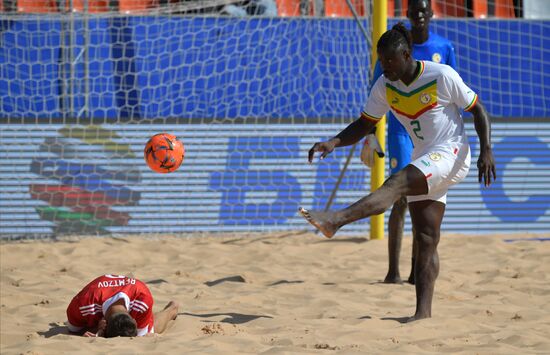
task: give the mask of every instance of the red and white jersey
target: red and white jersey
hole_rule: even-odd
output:
[[[104,316],[105,313],[112,304],[122,299],[131,317],[135,319],[138,327],[138,336],[142,336],[154,332],[153,298],[147,286],[142,282],[136,279],[118,275],[105,275],[97,278],[84,287],[72,300],[67,309],[68,325],[69,330],[76,333],[84,328],[90,329],[95,327]]]

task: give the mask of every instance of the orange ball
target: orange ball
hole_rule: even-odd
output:
[[[185,151],[183,143],[173,135],[166,133],[159,133],[151,137],[148,141],[144,149],[144,157],[147,164],[151,170],[160,173],[169,173],[178,169],[183,162]]]

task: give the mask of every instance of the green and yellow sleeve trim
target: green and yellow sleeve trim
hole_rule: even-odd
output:
[[[378,118],[374,116],[370,115],[367,113],[363,111],[362,113],[361,111],[361,118],[373,122],[377,123],[376,122],[380,121],[381,117],[379,118]]]
[[[474,107],[478,100],[478,96],[476,93],[472,101],[468,106],[463,109],[466,111],[468,111]]]

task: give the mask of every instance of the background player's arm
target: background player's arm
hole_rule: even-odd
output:
[[[480,152],[477,164],[478,170],[478,179],[480,183],[483,181],[485,186],[489,186],[496,178],[496,170],[491,145],[491,131],[489,115],[479,99],[469,111],[473,114],[475,129],[479,138],[480,144]]]

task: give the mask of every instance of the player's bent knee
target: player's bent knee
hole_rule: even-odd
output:
[[[417,242],[420,249],[427,247],[431,248],[436,246],[439,241],[439,235],[438,233],[430,232],[423,230],[420,231],[416,230],[415,237]]]
[[[403,196],[399,198],[394,204],[395,207],[401,209],[405,209],[407,206],[407,200],[406,196]]]

